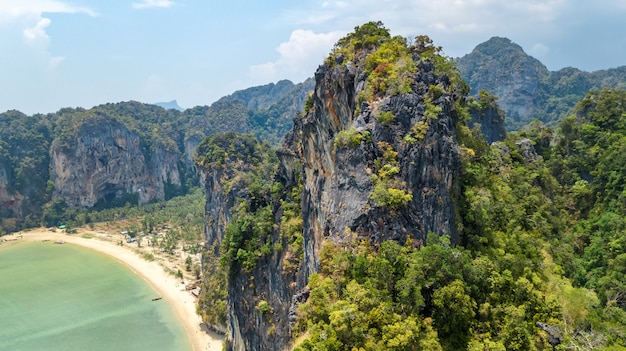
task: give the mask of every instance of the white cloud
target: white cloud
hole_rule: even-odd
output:
[[[344,33],[335,31],[327,33],[318,33],[308,30],[299,29],[292,32],[289,41],[281,43],[277,49],[276,49],[280,55],[277,60],[256,65],[250,67],[250,71],[255,81],[262,82],[286,78],[299,81],[311,76],[315,69],[330,52],[334,44]]]
[[[97,16],[96,12],[86,7],[77,6],[56,0],[3,0],[0,3],[0,27],[6,35],[12,36],[16,33],[21,33],[23,42],[28,45],[24,48],[14,47],[9,51],[20,52],[24,50],[24,55],[30,55],[34,57],[38,60],[43,60],[43,65],[49,69],[53,69],[66,59],[62,56],[54,56],[48,50],[51,40],[46,30],[52,23],[51,19],[43,16],[43,13],[66,13],[73,14],[82,13],[92,16]]]
[[[351,31],[354,27],[369,21],[382,21],[391,31],[393,35],[400,35],[411,38],[416,35],[428,35],[439,45],[443,45],[445,53],[452,56],[459,56],[468,52],[477,44],[495,35],[508,37],[515,41],[524,41],[523,38],[538,37],[545,35],[557,35],[564,30],[561,23],[571,21],[572,12],[580,16],[579,6],[566,0],[417,0],[394,1],[390,0],[324,0],[316,2],[316,6],[296,11],[290,10],[285,12],[283,20],[294,26],[301,28],[313,28],[319,32],[334,30]],[[549,37],[542,40],[548,43]]]
[[[48,66],[50,69],[54,69],[59,65],[65,60],[65,57],[61,56],[50,56],[48,60]]]
[[[151,8],[156,7],[164,8],[168,8],[175,5],[176,3],[172,1],[168,0],[144,0],[141,2],[136,2],[132,4],[133,7],[137,9]]]
[[[45,28],[51,24],[51,20],[48,18],[41,18],[34,27],[24,29],[23,32],[24,37],[29,41],[33,42],[43,40],[48,41],[49,37],[45,31]]]
[[[97,16],[96,12],[90,8],[72,5],[59,0],[2,0],[0,3],[0,23],[5,22],[6,23],[18,18],[27,17],[41,17],[42,13],[68,13],[72,14],[79,13],[84,13],[93,16]]]

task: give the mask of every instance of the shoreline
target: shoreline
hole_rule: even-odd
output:
[[[126,246],[120,246],[112,241],[98,239],[98,234],[93,231],[81,229],[75,234],[68,234],[49,231],[44,228],[37,228],[16,233],[2,238],[12,240],[3,244],[19,241],[26,241],[35,242],[47,240],[53,242],[58,241],[79,246],[99,252],[114,259],[123,264],[149,284],[151,288],[157,292],[162,299],[167,301],[173,309],[176,317],[186,333],[194,351],[222,351],[223,337],[213,332],[207,332],[202,328],[201,319],[196,313],[196,300],[180,281],[166,272],[156,259],[152,261],[147,261],[131,248]],[[93,235],[93,238],[81,238],[85,234]]]

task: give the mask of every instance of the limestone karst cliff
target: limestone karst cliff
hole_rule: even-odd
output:
[[[534,120],[538,120],[547,125],[555,125],[566,117],[577,101],[583,98],[588,91],[606,88],[624,89],[626,85],[626,66],[590,72],[586,72],[572,67],[561,68],[557,71],[551,71],[538,60],[525,53],[523,48],[504,37],[494,37],[476,46],[471,53],[465,55],[456,61],[463,77],[471,87],[470,95],[478,95],[481,90],[486,90],[499,97],[498,104],[506,112],[506,128],[511,131],[523,128]]]
[[[253,197],[249,190],[238,187],[240,176],[232,176],[220,169],[240,168],[246,162],[231,151],[218,168],[205,161],[214,159],[214,152],[199,148],[198,165],[207,199],[206,234],[208,242],[223,240],[219,253],[228,270],[226,306],[227,342],[229,350],[283,350],[293,342],[291,331],[297,317],[298,304],[306,300],[308,277],[320,269],[320,251],[325,242],[346,243],[355,240],[377,243],[392,240],[403,243],[408,239],[418,246],[424,243],[427,233],[447,234],[456,239],[458,221],[456,209],[459,187],[457,183],[461,165],[460,149],[457,137],[457,124],[464,118],[455,106],[467,89],[451,67],[427,38],[421,37],[410,47],[402,38],[391,36],[380,24],[370,23],[340,41],[333,52],[315,74],[315,89],[303,112],[295,117],[294,125],[277,154],[280,161],[273,179],[257,186],[264,191]],[[241,196],[239,204],[233,205],[233,196]],[[285,223],[299,223],[295,231]]]
[[[519,125],[513,121],[524,121],[524,124],[528,122],[536,112],[538,97],[540,93],[540,81],[549,75],[548,69],[540,62],[534,58],[525,54],[522,48],[518,45],[513,43],[507,38],[495,37],[477,46],[473,51],[458,60],[458,65],[465,79],[472,88],[472,94],[478,95],[479,91],[485,89],[499,97],[499,105],[505,110],[509,120],[507,125],[510,127]]]
[[[9,182],[10,184],[9,174],[7,171],[6,161],[0,161],[0,202],[1,206],[0,209],[0,213],[4,218],[15,217],[22,217],[21,208],[22,210],[21,204],[23,197],[19,192],[9,193]]]
[[[249,132],[276,145],[291,127],[293,111],[300,111],[311,88],[311,80],[297,84],[286,81],[248,89],[224,98],[209,106],[198,106],[182,111],[132,101],[99,105],[90,109],[76,108],[64,108],[55,113],[28,116],[18,111],[8,111],[0,114],[0,233],[41,225],[56,225],[72,219],[75,207],[95,208],[141,204],[166,199],[183,194],[189,189],[197,185],[193,156],[201,140],[206,136],[227,131]]]
[[[497,104],[498,97],[490,94],[485,90],[481,90],[476,99],[471,98],[468,107],[471,118],[468,122],[468,126],[472,128],[478,127],[488,143],[504,140],[506,136],[505,123],[505,113]]]
[[[36,116],[28,116],[18,111],[13,110],[0,114],[0,233],[17,230],[25,223],[29,225],[39,225],[39,218],[35,214],[41,211],[42,199],[48,198],[47,184],[50,158],[49,153],[51,129],[50,123]]]
[[[165,184],[177,187],[181,186],[181,176],[178,168],[180,153],[175,144],[168,147],[159,142],[155,143],[154,149],[144,153],[139,135],[128,130],[125,125],[104,115],[83,120],[75,135],[63,141],[58,140],[51,146],[51,156],[52,180],[54,184],[54,197],[62,198],[71,206],[92,207],[98,203],[109,203],[124,197],[135,198],[134,203],[145,204],[151,201],[165,199]]]

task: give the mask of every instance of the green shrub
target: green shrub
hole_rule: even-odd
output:
[[[256,308],[263,316],[268,317],[271,312],[271,307],[267,301],[266,300],[262,300],[260,301],[259,301]]]
[[[445,93],[445,89],[439,84],[435,85],[430,85],[429,88],[429,95],[432,97],[430,98],[436,99],[440,97]]]
[[[400,166],[397,160],[397,153],[389,143],[383,142],[379,142],[377,146],[383,150],[383,156],[376,159],[374,163],[377,170],[377,175],[372,175],[371,180],[374,185],[374,189],[370,195],[370,199],[374,201],[379,206],[387,207],[393,210],[397,210],[409,203],[412,199],[412,195],[410,191],[401,190],[405,183],[394,179],[396,175],[400,174]]]
[[[304,112],[305,114],[309,112],[312,109],[313,105],[313,93],[309,94],[307,99],[305,102],[304,108]]]
[[[380,206],[384,206],[396,210],[401,208],[407,204],[412,200],[412,194],[404,190],[391,187],[389,187],[388,183],[383,181],[378,181],[375,185],[370,198]]]
[[[378,117],[379,122],[382,124],[388,124],[394,121],[395,119],[395,115],[390,111],[384,111],[383,113],[382,111]]]
[[[413,133],[413,137],[417,140],[415,141],[423,140],[423,139],[427,133],[429,128],[429,123],[426,121],[418,121],[413,125],[411,129]]]
[[[434,105],[431,100],[427,98],[425,102],[426,110],[424,114],[425,118],[428,120],[433,120],[438,118],[440,112],[441,114],[442,110],[443,109],[439,106]]]
[[[355,127],[348,128],[350,129],[340,131],[335,138],[334,143],[335,148],[344,148],[349,147],[354,148],[358,146],[361,142],[363,138],[362,134],[356,131]]]

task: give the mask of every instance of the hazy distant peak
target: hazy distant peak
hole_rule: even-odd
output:
[[[168,102],[158,102],[153,104],[162,107],[166,109],[172,109],[180,111],[183,111],[184,109],[178,105],[176,100],[172,100]]]

